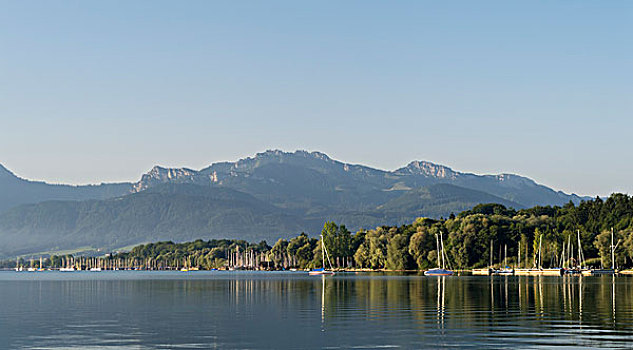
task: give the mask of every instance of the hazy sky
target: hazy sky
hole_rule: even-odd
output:
[[[399,168],[414,159],[434,161],[464,171],[479,173],[511,172],[525,175],[556,189],[588,195],[604,195],[616,190],[633,193],[633,1],[316,1],[223,1],[125,1],[0,1],[0,162],[20,176],[53,182],[86,183],[136,180],[155,164],[201,168],[213,162],[250,156],[270,148],[320,150],[339,160],[387,169]]]

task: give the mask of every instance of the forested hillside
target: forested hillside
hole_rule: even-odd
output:
[[[442,220],[420,218],[409,224],[398,226],[384,226],[352,233],[345,226],[330,222],[325,223],[322,233],[334,266],[397,270],[426,269],[435,266],[437,260],[436,235],[442,235],[449,262],[453,268],[487,267],[492,253],[494,263],[499,265],[507,245],[509,266],[534,267],[536,250],[542,240],[543,266],[558,266],[563,244],[571,244],[573,251],[577,251],[577,232],[580,232],[582,249],[590,264],[596,267],[611,265],[610,246],[611,227],[614,231],[616,250],[616,266],[621,268],[633,266],[633,198],[622,194],[614,194],[604,201],[599,198],[576,205],[570,203],[562,207],[535,207],[528,209],[516,210],[497,204],[484,204]],[[321,267],[321,246],[318,239],[302,233],[294,238],[277,240],[271,247],[265,242],[249,243],[245,241],[213,240],[178,244],[171,242],[153,243],[139,246],[121,256],[142,263],[148,259],[167,259],[171,262],[187,260],[189,264],[203,268],[223,267],[229,254],[251,250],[268,258],[275,268],[306,267]],[[517,265],[520,253],[521,264]],[[491,240],[494,247],[490,251]]]

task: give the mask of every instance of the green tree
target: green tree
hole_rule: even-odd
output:
[[[387,255],[386,268],[394,270],[406,270],[411,268],[412,263],[412,259],[408,252],[409,241],[407,236],[403,234],[395,234],[389,241],[387,248]]]

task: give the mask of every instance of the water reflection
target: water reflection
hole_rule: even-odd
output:
[[[104,273],[98,276],[77,274],[69,277],[45,273],[38,275],[0,274],[0,342],[0,348],[100,348],[107,349],[140,348],[226,348],[277,349],[402,347],[406,348],[437,347],[487,348],[544,346],[629,347],[633,338],[632,292],[633,279],[613,276],[528,276],[428,277],[413,275],[341,274],[331,277],[309,277],[303,274],[237,273],[137,273],[130,274]]]
[[[445,280],[446,276],[437,276],[437,310],[438,328],[443,330],[444,326],[444,318],[445,296]]]

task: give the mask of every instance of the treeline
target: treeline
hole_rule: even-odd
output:
[[[360,230],[352,235],[343,225],[339,226],[331,222],[326,223],[322,233],[335,267],[347,267],[402,270],[426,269],[437,266],[437,235],[442,235],[446,253],[453,268],[463,269],[487,266],[491,259],[498,267],[504,260],[507,265],[519,267],[535,267],[540,246],[542,267],[559,267],[564,244],[567,250],[566,257],[577,256],[579,233],[581,248],[588,264],[598,267],[611,265],[611,229],[614,229],[615,265],[621,268],[633,266],[633,198],[623,194],[614,194],[605,200],[598,198],[575,205],[571,202],[562,207],[540,206],[528,209],[516,210],[497,204],[483,204],[448,218],[437,220],[421,218],[409,225],[395,226],[384,226],[369,230]],[[280,253],[285,247],[290,255],[294,255],[300,241],[303,247],[299,267],[317,267],[321,265],[320,245],[303,237],[277,241],[273,249]]]
[[[461,269],[487,266],[492,257],[494,264],[500,265],[504,258],[506,264],[519,267],[533,267],[540,247],[542,266],[547,267],[559,266],[563,244],[577,255],[578,245],[577,232],[580,232],[580,244],[588,263],[596,267],[611,265],[611,229],[614,229],[616,267],[631,267],[633,263],[633,198],[623,194],[614,194],[605,200],[598,198],[575,205],[571,202],[562,207],[539,206],[528,209],[515,210],[499,204],[481,204],[468,211],[439,220],[420,218],[411,224],[399,226],[384,226],[352,233],[344,226],[328,221],[321,232],[333,267],[405,270],[426,269],[436,266],[437,254],[436,235],[442,235],[447,256],[453,268]],[[231,255],[239,248],[243,252],[253,249],[261,256],[260,264],[265,261],[270,268],[308,268],[321,267],[322,256],[320,241],[303,233],[289,240],[280,239],[271,248],[265,242],[250,244],[244,241],[220,240],[176,244],[169,242],[144,245],[135,248],[128,254],[139,259],[169,257],[179,259],[189,256],[200,267],[218,267],[226,265]],[[493,250],[489,249],[492,240]]]
[[[482,204],[459,214],[440,219],[419,218],[410,224],[399,226],[383,226],[368,230],[362,229],[352,234],[344,225],[326,221],[322,231],[322,236],[332,264],[336,268],[356,268],[406,270],[427,269],[437,265],[437,236],[442,235],[445,251],[452,268],[459,269],[485,267],[491,259],[498,266],[505,260],[505,264],[518,267],[534,267],[540,246],[542,267],[559,267],[563,245],[575,256],[578,249],[578,231],[580,235],[580,245],[588,263],[594,267],[611,266],[611,229],[614,229],[615,265],[621,268],[633,266],[633,198],[623,194],[614,194],[605,200],[598,198],[575,205],[571,202],[562,207],[542,206],[517,210],[498,204]],[[201,240],[185,243],[161,242],[137,246],[129,252],[111,255],[108,259],[130,262],[139,267],[195,267],[205,269],[228,267],[265,269],[316,268],[322,265],[321,240],[302,233],[295,238],[278,240],[271,248],[265,241],[255,244],[240,240]],[[64,261],[52,256],[51,263]]]

